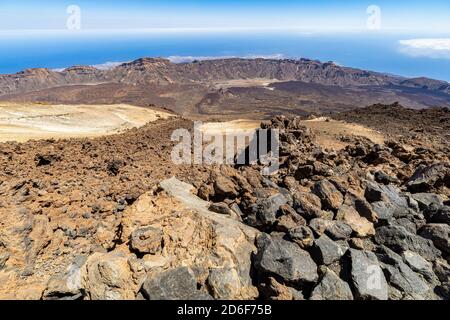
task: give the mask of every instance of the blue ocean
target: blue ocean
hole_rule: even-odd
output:
[[[14,73],[27,68],[45,67],[52,69],[59,69],[74,65],[102,65],[106,63],[124,62],[143,57],[170,57],[174,62],[197,58],[228,57],[246,57],[307,58],[334,62],[341,65],[409,77],[423,76],[443,80],[450,81],[450,58],[429,56],[411,53],[401,45],[401,40],[417,38],[417,35],[395,34],[346,33],[342,34],[320,33],[311,34],[298,32],[220,32],[178,33],[174,32],[148,33],[132,32],[119,34],[67,32],[57,33],[10,33],[0,32],[0,73]],[[428,35],[421,35],[422,39]]]

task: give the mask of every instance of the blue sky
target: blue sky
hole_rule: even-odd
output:
[[[124,1],[114,0],[99,0],[95,1],[79,0],[66,1],[56,0],[52,1],[26,0],[0,0],[0,30],[49,29],[64,29],[68,15],[65,10],[70,4],[78,5],[82,10],[82,29],[135,29],[158,28],[194,28],[209,29],[220,28],[224,29],[237,28],[300,28],[312,31],[328,30],[343,31],[366,30],[366,21],[368,17],[366,10],[369,5],[376,5],[380,7],[382,15],[382,29],[388,32],[423,32],[446,33],[450,32],[450,0],[431,0],[427,1],[417,0],[374,0],[370,1],[360,0],[317,0],[313,1],[267,0],[224,0],[128,0]]]

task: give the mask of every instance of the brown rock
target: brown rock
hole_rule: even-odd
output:
[[[357,236],[362,238],[371,236],[375,235],[375,231],[373,223],[369,222],[366,218],[360,216],[358,212],[352,207],[346,205],[342,205],[339,209],[337,214],[336,219],[344,222],[350,226],[356,234]]]
[[[315,184],[313,191],[320,199],[324,208],[332,210],[338,210],[343,203],[344,199],[342,195],[336,188],[332,183],[327,180],[323,180]]]

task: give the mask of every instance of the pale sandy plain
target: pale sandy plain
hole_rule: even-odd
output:
[[[119,133],[127,129],[142,126],[149,122],[170,117],[169,113],[124,104],[110,105],[58,105],[38,104],[30,103],[26,104],[0,103],[0,142],[13,141],[22,142],[32,140],[55,138],[88,137],[94,137]]]
[[[30,103],[0,103],[0,142],[13,141],[21,142],[32,140],[55,138],[95,137],[119,133],[131,128],[140,127],[150,122],[171,117],[173,115],[161,111],[124,104],[108,105],[57,105]],[[310,120],[306,120],[302,123],[317,134],[317,142],[326,148],[339,149],[345,148],[346,144],[339,139],[340,135],[349,135],[365,137],[376,143],[383,143],[384,139],[382,134],[364,126],[323,118],[318,118]],[[229,132],[235,132],[253,130],[260,127],[260,120],[253,120],[242,119],[224,122],[205,122],[201,128],[202,131],[211,135],[222,134]]]

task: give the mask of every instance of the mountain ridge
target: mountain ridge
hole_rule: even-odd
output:
[[[266,78],[281,81],[298,81],[328,85],[360,87],[361,86],[386,86],[393,85],[412,88],[420,88],[436,92],[450,93],[450,86],[448,82],[421,77],[415,78],[407,78],[354,68],[340,66],[332,62],[321,62],[317,60],[304,59],[270,59],[258,58],[254,59],[236,58],[197,61],[181,63],[174,63],[167,59],[161,58],[141,58],[125,63],[107,70],[103,70],[90,66],[71,66],[59,72],[44,68],[27,69],[14,74],[0,75],[0,95],[22,93],[54,87],[75,84],[86,84],[104,82],[132,84],[155,84],[160,85],[175,84],[205,83],[223,80],[245,79],[256,78]]]

